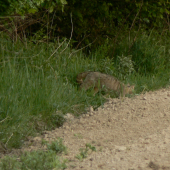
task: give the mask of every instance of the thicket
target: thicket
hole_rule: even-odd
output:
[[[5,1],[1,0],[0,7],[1,25],[0,29],[8,34],[9,37],[14,41],[19,40],[23,42],[28,38],[34,37],[34,42],[35,40],[54,41],[55,37],[61,38],[65,37],[72,40],[72,44],[76,49],[88,46],[86,49],[88,52],[103,44],[106,39],[109,39],[114,46],[121,42],[121,35],[123,34],[130,37],[130,35],[134,30],[149,31],[154,28],[157,31],[162,33],[162,29],[169,29],[169,25],[170,3],[165,0],[154,1],[150,0],[145,1],[141,0],[141,1],[134,0],[114,1],[106,0],[102,1],[96,0],[91,1],[91,0],[41,0],[7,0]],[[133,40],[129,40],[129,46],[131,46],[135,40],[134,38]],[[114,54],[114,49],[113,47],[112,57]]]

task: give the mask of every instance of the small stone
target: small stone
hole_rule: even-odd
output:
[[[170,97],[170,93],[167,93],[167,96]]]
[[[147,98],[145,97],[143,97],[143,100],[147,100]]]
[[[67,120],[73,120],[74,118],[74,116],[72,114],[68,113],[65,115],[64,114],[64,118]]]
[[[93,158],[88,159],[91,161],[93,161]]]
[[[91,116],[93,116],[93,113],[88,114]]]
[[[90,106],[89,111],[89,112],[93,112],[94,110],[92,106]]]
[[[92,112],[94,111],[93,107],[91,105],[90,107],[86,109],[86,111],[91,113]]]
[[[43,140],[39,137],[36,137],[32,140],[36,141],[40,141]]]
[[[69,127],[67,126],[65,126],[65,129],[69,129]]]
[[[115,150],[119,151],[118,152],[126,150],[126,147],[124,146],[115,146]]]

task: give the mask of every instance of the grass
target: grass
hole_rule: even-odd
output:
[[[62,140],[60,139],[57,140],[52,142],[52,144],[46,143],[48,147],[47,146],[48,150],[46,151],[42,151],[24,152],[20,157],[12,156],[7,156],[0,160],[0,169],[3,170],[25,170],[29,169],[40,170],[50,170],[54,169],[59,170],[65,169],[67,167],[66,164],[67,160],[61,160],[61,158],[56,154],[60,153],[65,152],[66,148],[62,143]],[[62,148],[56,151],[53,146],[55,145],[57,148],[60,147]]]
[[[162,88],[166,88],[170,86],[170,80],[169,73],[168,69],[163,72],[158,74],[152,75],[143,76],[138,74],[136,75],[131,76],[130,81],[132,82],[136,85],[135,88],[135,92],[139,94],[142,92],[151,91],[152,91]]]
[[[48,43],[34,44],[31,42],[27,42],[27,44],[13,43],[5,39],[1,34],[0,41],[0,47],[1,51],[0,56],[0,127],[0,140],[7,149],[21,147],[26,137],[31,135],[35,135],[43,130],[50,130],[62,125],[65,120],[63,116],[67,113],[71,113],[78,116],[85,112],[85,109],[90,106],[96,108],[104,103],[106,101],[100,93],[93,97],[91,92],[78,91],[78,86],[76,82],[76,75],[83,71],[98,71],[113,75],[126,83],[135,84],[135,92],[138,94],[145,91],[154,90],[170,85],[169,74],[169,62],[168,58],[170,54],[168,50],[170,42],[168,40],[164,41],[164,37],[158,41],[156,36],[146,36],[141,35],[135,43],[129,54],[122,48],[127,49],[128,45],[128,41],[122,41],[116,48],[115,56],[111,57],[107,53],[110,49],[109,43],[102,46],[89,56],[87,57],[80,51],[70,55],[72,52],[66,43]],[[152,66],[151,71],[149,66]],[[153,60],[155,57],[157,60]],[[138,62],[138,68],[136,65]]]
[[[96,148],[90,144],[88,143],[87,143],[85,148],[81,148],[79,149],[80,153],[81,154],[76,155],[75,157],[81,161],[85,158],[87,158],[87,157],[89,153],[89,151],[94,152],[92,151],[96,151]]]
[[[47,143],[47,148],[50,150],[52,150],[56,152],[56,153],[60,153],[65,152],[63,153],[67,154],[67,150],[66,146],[64,146],[61,138],[57,138],[59,139],[54,141],[50,144]]]
[[[64,121],[64,114],[68,113],[72,113],[77,116],[81,115],[85,110],[85,108],[91,105],[98,106],[102,104],[105,100],[100,96],[93,97],[93,96],[77,90],[77,86],[75,78],[78,73],[85,70],[94,70],[91,68],[98,68],[96,62],[84,58],[82,53],[80,53],[69,58],[70,51],[68,48],[63,52],[65,46],[62,46],[50,59],[50,55],[54,52],[58,45],[51,44],[47,45],[43,44],[37,45],[31,44],[27,44],[27,48],[21,44],[13,44],[1,38],[1,49],[2,53],[0,55],[0,114],[0,128],[2,129],[0,135],[0,140],[5,144],[7,148],[20,148],[26,136],[32,135],[43,130],[47,129],[49,130],[61,126]]]

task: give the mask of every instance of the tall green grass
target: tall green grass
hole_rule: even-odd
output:
[[[26,44],[22,44],[19,42],[13,43],[5,39],[1,35],[0,42],[0,100],[0,141],[8,148],[18,148],[22,146],[22,144],[27,136],[32,135],[47,129],[49,130],[61,126],[65,120],[63,115],[67,113],[72,113],[76,116],[78,116],[85,112],[86,108],[91,105],[95,108],[103,104],[106,101],[100,93],[95,96],[89,91],[86,92],[78,90],[78,86],[76,82],[76,77],[78,73],[85,71],[98,71],[113,75],[126,83],[134,84],[136,93],[152,90],[168,86],[169,84],[169,47],[170,41],[164,41],[165,37],[160,38],[158,35],[148,36],[141,34],[133,45],[130,51],[128,50],[129,44],[126,37],[115,48],[114,56],[109,55],[112,45],[109,43],[103,45],[89,56],[85,56],[81,51],[75,52],[68,47],[67,44],[62,42],[33,44],[32,42],[27,42]]]
[[[56,51],[60,44],[42,44],[36,45],[29,42],[27,46],[19,43],[14,44],[1,38],[0,69],[0,130],[1,128],[0,137],[0,141],[4,143],[7,148],[13,147],[17,148],[21,147],[25,137],[32,135],[43,130],[55,128],[62,125],[64,121],[63,115],[67,113],[72,113],[77,116],[85,112],[85,108],[91,105],[97,107],[103,103],[104,99],[100,96],[93,96],[92,94],[88,94],[84,92],[78,91],[78,87],[76,83],[76,76],[79,72],[89,70],[97,70],[97,63],[95,59],[93,60],[86,59],[81,52],[69,57],[70,50],[65,43]]]

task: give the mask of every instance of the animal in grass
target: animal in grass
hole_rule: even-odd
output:
[[[77,77],[77,83],[80,84],[80,90],[82,89],[87,90],[93,87],[94,89],[94,96],[100,89],[109,90],[117,92],[120,96],[121,97],[125,97],[126,94],[131,94],[134,90],[135,85],[131,86],[128,84],[126,85],[121,82],[116,78],[110,75],[101,73],[99,72],[94,72],[86,71],[88,72],[83,72],[78,74]]]

